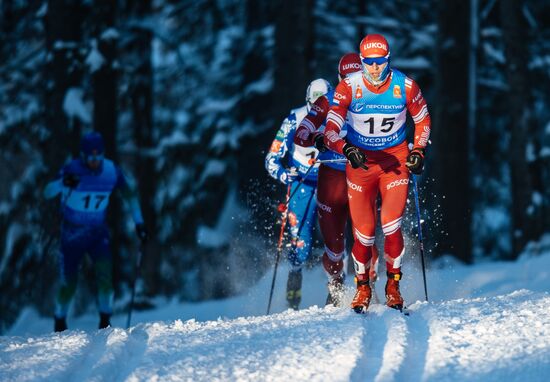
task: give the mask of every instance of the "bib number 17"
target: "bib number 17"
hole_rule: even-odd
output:
[[[91,195],[89,194],[82,198],[84,202],[84,208],[87,209],[92,208],[96,209],[96,210],[100,208],[102,202],[106,199],[106,195]]]

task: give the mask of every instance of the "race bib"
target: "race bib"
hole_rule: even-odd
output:
[[[314,147],[303,147],[296,145],[294,145],[293,160],[303,166],[306,166],[308,169],[311,165],[310,160],[318,158],[319,151]]]
[[[74,190],[69,196],[68,194],[68,200],[66,200],[66,206],[75,211],[82,212],[99,212],[104,211],[107,207],[109,202],[109,198],[110,192],[100,192],[78,191]]]
[[[393,134],[405,125],[406,117],[406,109],[397,114],[374,114],[376,113],[362,114],[349,112],[348,117],[351,125],[356,132],[366,137],[385,137]]]

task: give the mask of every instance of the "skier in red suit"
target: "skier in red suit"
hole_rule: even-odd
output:
[[[378,34],[369,34],[360,43],[360,54],[363,68],[361,72],[353,73],[339,83],[334,93],[333,103],[328,114],[324,142],[329,149],[345,155],[349,162],[346,168],[350,212],[354,231],[355,241],[352,252],[357,280],[357,290],[351,306],[358,313],[366,312],[371,298],[371,291],[368,280],[369,267],[374,245],[376,220],[374,207],[378,193],[381,198],[381,223],[385,238],[384,251],[388,278],[385,289],[386,305],[401,310],[404,302],[399,289],[399,282],[402,277],[401,268],[404,252],[404,244],[401,226],[408,191],[409,173],[420,174],[423,169],[425,149],[430,136],[430,118],[426,102],[416,82],[390,66],[390,53],[389,44],[383,36]],[[408,110],[415,124],[413,148],[409,151],[406,140],[406,114]],[[339,135],[344,126],[348,129],[345,140]]]
[[[345,275],[343,271],[345,246],[345,227],[348,219],[349,213],[346,177],[345,172],[346,166],[345,162],[320,164],[317,189],[317,212],[322,235],[324,240],[325,250],[322,259],[323,266],[329,278],[327,304],[340,305],[343,294],[343,284]],[[308,114],[301,122],[294,137],[294,143],[300,146],[307,147],[315,146],[321,152],[319,159],[347,159],[343,155],[328,151],[323,142],[325,122],[333,97],[332,91],[318,98],[312,106]],[[355,72],[361,71],[362,65],[359,53],[348,53],[341,57],[338,66],[338,75],[339,81]],[[370,271],[370,278],[373,283],[376,278],[376,272],[378,256],[374,245]]]

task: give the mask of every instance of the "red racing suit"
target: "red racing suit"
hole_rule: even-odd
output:
[[[332,150],[342,154],[346,142],[358,147],[366,154],[368,170],[360,168],[354,170],[348,162],[346,169],[349,205],[355,240],[352,252],[357,279],[366,280],[374,247],[376,219],[375,208],[377,194],[381,196],[381,223],[385,238],[384,255],[388,272],[399,273],[404,253],[404,244],[401,225],[408,192],[409,172],[405,165],[408,152],[405,121],[407,110],[411,115],[415,124],[414,143],[413,148],[425,148],[428,142],[430,133],[430,118],[426,103],[417,84],[398,70],[393,69],[385,83],[378,87],[374,87],[366,80],[361,72],[354,73],[341,81],[335,90],[333,102],[327,117],[324,143]],[[345,126],[348,130],[345,141],[339,134]]]
[[[328,163],[320,165],[318,176],[317,191],[317,211],[319,223],[325,246],[325,251],[322,258],[323,266],[329,277],[338,276],[342,272],[345,247],[345,229],[349,214],[348,197],[348,189],[346,181],[345,163]],[[319,134],[323,134],[326,118],[330,108],[330,98],[332,98],[332,92],[318,98],[311,108],[308,114],[301,122],[294,137],[294,143],[299,146],[310,147],[314,145],[315,137]],[[376,271],[378,260],[378,254],[374,245],[373,252],[370,280],[376,279]],[[326,159],[346,158],[331,151],[330,155],[321,153],[318,159],[328,158]]]

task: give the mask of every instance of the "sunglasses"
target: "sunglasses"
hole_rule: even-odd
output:
[[[373,65],[375,62],[377,65],[381,65],[384,64],[388,62],[388,58],[386,57],[365,57],[367,58],[362,58],[362,62],[367,65]]]
[[[86,161],[89,162],[102,161],[104,157],[104,154],[102,153],[100,154],[91,154],[86,156]]]

